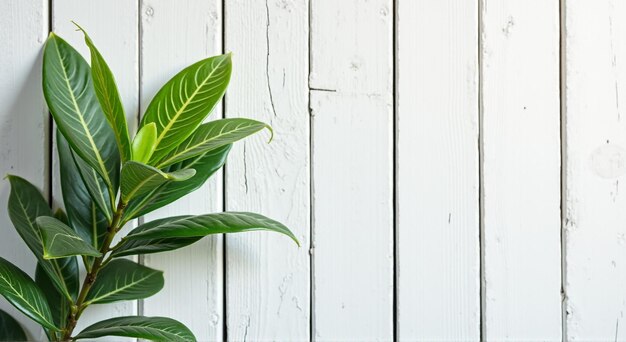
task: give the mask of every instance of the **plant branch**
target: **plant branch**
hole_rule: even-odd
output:
[[[107,234],[100,250],[102,255],[94,260],[91,270],[86,275],[76,302],[68,316],[63,336],[62,341],[70,341],[74,329],[84,309],[88,306],[85,301],[89,292],[95,281],[100,270],[108,263],[109,259],[105,262],[105,255],[109,252],[111,243],[116,234],[121,228],[123,224],[122,218],[126,205],[127,204],[120,199],[115,212],[111,223],[107,229]]]

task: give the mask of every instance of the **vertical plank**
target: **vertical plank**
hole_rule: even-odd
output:
[[[228,339],[233,341],[250,340],[295,341],[308,340],[310,329],[310,269],[309,246],[310,217],[309,204],[309,128],[307,79],[308,69],[308,0],[285,1],[273,0],[258,1],[240,0],[226,0],[226,50],[233,52],[233,74],[226,100],[226,117],[249,117],[269,123],[276,133],[274,140],[268,145],[266,132],[235,145],[226,168],[227,206],[228,211],[249,211],[258,212],[283,222],[292,229],[301,242],[303,247],[298,248],[284,236],[268,233],[258,233],[227,236],[227,281],[226,286]]]
[[[49,9],[47,0],[29,0],[25,1],[0,1],[0,22],[2,26],[0,34],[0,101],[0,175],[15,174],[25,178],[43,190],[47,198],[49,183],[49,120],[41,88],[41,77],[42,49],[48,34],[49,25],[48,21]],[[5,210],[11,186],[3,180],[0,184],[0,203],[1,207],[0,222],[2,238],[0,242],[0,255],[33,276],[36,263],[35,259],[13,227]],[[7,311],[19,320],[29,332],[30,338],[39,340],[46,338],[42,330],[35,324],[16,310],[2,298],[0,298],[0,309]]]
[[[129,126],[132,132],[136,128],[138,99],[138,21],[137,4],[123,0],[100,0],[87,2],[79,0],[52,0],[52,29],[75,48],[89,61],[90,57],[89,51],[84,42],[84,38],[82,32],[77,32],[72,20],[81,25],[88,33],[106,60],[115,76],[125,109]],[[80,320],[76,332],[95,322],[113,317],[137,314],[137,301],[130,301],[106,305],[90,306]],[[58,171],[58,155],[55,148],[53,155],[53,196],[55,202],[61,203],[62,199]]]
[[[521,1],[481,0],[482,21],[481,72],[483,131],[482,148],[483,156],[484,290],[484,335],[487,340],[561,340],[561,328],[560,177],[559,24],[559,1]]]
[[[626,197],[621,189],[626,171],[626,123],[623,111],[624,87],[626,83],[626,71],[623,62],[626,57],[626,3],[610,0],[588,2],[565,1],[565,48],[565,112],[566,162],[565,187],[566,305],[566,338],[570,340],[626,340],[624,315],[626,303],[626,212]]]
[[[222,5],[220,0],[199,0],[180,2],[161,0],[143,0],[141,9],[141,105],[143,112],[152,98],[165,82],[185,67],[202,59],[221,53],[222,47]],[[160,293],[143,301],[143,314],[147,316],[168,316],[181,321],[193,331],[198,340],[205,341],[223,340],[223,244],[222,237],[210,237],[184,249],[166,253],[145,255],[144,265],[165,271],[165,288]],[[222,176],[218,173],[201,188],[195,192],[168,206],[146,216],[144,221],[170,216],[188,214],[203,214],[222,210]],[[221,110],[216,110],[210,118],[221,118]]]
[[[478,1],[418,1],[406,0],[398,3],[397,50],[397,209],[399,213],[397,221],[397,283],[398,337],[400,341],[428,340],[467,341],[480,339],[480,279],[478,129]]]
[[[391,0],[349,1],[316,0],[311,2],[311,72],[310,76],[312,128],[313,220],[314,269],[313,290],[314,305],[313,318],[314,340],[391,340],[393,336],[393,125],[393,77],[392,28],[394,11]]]

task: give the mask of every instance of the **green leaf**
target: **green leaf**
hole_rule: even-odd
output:
[[[141,254],[150,254],[178,249],[189,245],[198,241],[203,237],[185,237],[183,238],[173,238],[151,239],[139,239],[135,240],[123,239],[118,246],[116,246],[112,253],[112,257],[118,257]],[[135,230],[135,233],[154,228],[155,224],[160,224],[156,221],[152,221],[142,225]]]
[[[43,269],[40,262],[38,263],[36,268],[35,277],[35,282],[44,294],[51,309],[53,320],[56,326],[60,328],[64,328],[66,323],[66,319],[70,311],[71,303],[57,290],[49,276]],[[75,257],[68,257],[70,258],[59,259],[58,261],[63,269],[68,279],[73,278],[71,281],[75,282],[76,286],[76,291],[73,295],[73,299],[77,296],[79,271],[77,261]]]
[[[143,226],[140,226],[129,233],[127,239],[184,238],[182,237],[201,237],[214,234],[243,232],[260,230],[277,232],[286,235],[299,245],[299,242],[293,233],[284,225],[276,221],[256,213],[236,212],[225,212],[221,213],[209,214],[196,216],[188,215],[171,217],[153,221],[150,229],[139,229]]]
[[[198,62],[186,68],[177,74],[161,88],[150,103],[142,120],[141,127],[153,122],[157,125],[157,133],[156,148],[149,164],[155,165],[181,142],[191,135],[210,113],[222,97],[225,92],[229,82],[231,73],[231,55],[227,54],[209,58]]]
[[[109,336],[131,337],[140,338],[157,341],[196,341],[195,337],[190,330],[181,323],[170,318],[162,317],[128,316],[124,317],[119,317],[110,319],[96,323],[86,328],[74,338],[76,339],[95,338]]]
[[[9,175],[7,177],[11,184],[11,190],[8,207],[9,216],[18,233],[22,238],[41,264],[43,268],[50,277],[56,288],[67,298],[71,298],[75,288],[77,288],[77,284],[68,283],[65,278],[62,267],[54,260],[50,261],[43,259],[43,245],[39,228],[36,223],[37,217],[44,216],[52,216],[52,212],[38,189],[27,181],[17,176]]]
[[[168,183],[130,202],[125,212],[124,220],[128,220],[146,214],[164,206],[198,189],[218,170],[223,166],[231,149],[232,145],[228,145],[180,163],[170,166],[168,171],[183,170],[189,168],[195,168],[196,174],[188,180],[174,183]]]
[[[108,187],[111,198],[115,198],[115,193],[119,180],[119,173],[120,157],[113,131],[107,122],[95,94],[89,66],[79,53],[61,38],[51,33],[44,50],[43,65],[43,89],[45,98],[51,113],[59,129],[77,154],[100,175]]]
[[[200,240],[203,237],[194,237],[190,238],[172,238],[156,239],[134,240],[126,240],[120,245],[119,249],[116,249],[112,254],[113,257],[119,257],[143,254],[150,254],[175,250],[184,247],[188,246]]]
[[[141,128],[135,137],[132,143],[132,160],[142,163],[147,163],[150,159],[155,149],[156,145],[157,132],[155,123],[149,123]]]
[[[26,333],[18,322],[14,318],[4,311],[0,310],[0,341],[6,341],[10,342],[17,341],[27,341]]]
[[[90,194],[83,180],[79,170],[72,156],[72,152],[70,147],[65,139],[61,134],[57,134],[57,147],[59,156],[60,172],[60,177],[63,199],[67,212],[70,225],[84,241],[87,241],[98,250],[107,232],[108,220],[107,218],[98,207],[92,197],[97,197]],[[108,194],[105,190],[98,192],[108,199]],[[76,159],[81,160],[78,156]]]
[[[112,261],[103,268],[96,280],[86,299],[86,304],[101,304],[127,300],[133,300],[147,298],[159,292],[163,287],[164,283],[163,272],[158,271],[125,259],[118,259]]]
[[[193,169],[188,169],[167,173],[151,166],[136,162],[131,161],[124,164],[122,171],[122,181],[121,185],[122,201],[127,202],[131,199],[151,191],[166,183],[186,180],[192,177],[197,172]]]
[[[212,121],[201,125],[191,136],[178,146],[155,167],[160,169],[170,165],[205,153],[235,142],[266,128],[273,134],[271,127],[264,123],[249,119],[233,118]]]
[[[52,217],[43,216],[36,219],[36,221],[41,230],[44,252],[43,257],[46,259],[54,259],[78,255],[82,255],[98,257],[102,254],[92,246],[86,242],[69,227],[62,222]]]
[[[59,330],[54,324],[50,309],[43,293],[29,276],[21,270],[6,260],[0,257],[0,294],[6,298],[11,304],[30,318],[44,327],[53,330]]]
[[[123,162],[125,162],[131,159],[130,140],[124,109],[113,74],[103,57],[97,49],[85,30],[77,24],[73,22],[84,35],[85,42],[90,51],[91,59],[91,74],[96,95],[107,120],[113,130],[119,151]]]

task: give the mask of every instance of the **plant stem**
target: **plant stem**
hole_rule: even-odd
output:
[[[66,325],[62,339],[62,341],[70,341],[73,331],[76,326],[78,320],[84,310],[89,305],[85,305],[85,301],[89,292],[95,281],[99,272],[102,268],[105,257],[116,234],[121,228],[122,223],[121,221],[126,205],[127,204],[120,200],[118,204],[111,223],[107,229],[107,234],[103,243],[100,249],[102,255],[94,260],[91,270],[86,275],[84,280],[76,302],[72,307],[71,311],[68,316]]]

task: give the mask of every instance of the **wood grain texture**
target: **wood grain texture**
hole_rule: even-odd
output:
[[[42,49],[48,34],[48,0],[29,0],[25,1],[0,1],[0,21],[2,27],[0,34],[0,100],[0,175],[13,174],[23,177],[42,189],[47,198],[49,190],[49,117],[41,89],[41,75]],[[0,183],[0,205],[2,209],[0,216],[0,246],[1,256],[21,268],[30,275],[34,276],[36,261],[13,227],[6,213],[6,207],[10,190],[9,182],[3,179]],[[28,331],[30,339],[45,339],[43,332],[38,326],[12,307],[4,298],[0,297],[0,309],[7,311],[17,319]]]
[[[70,22],[75,21],[87,31],[113,72],[125,109],[128,123],[131,131],[136,129],[137,117],[139,73],[138,66],[138,32],[137,5],[124,0],[100,0],[87,2],[79,0],[53,0],[52,5],[52,29],[81,53],[90,62],[90,53],[84,42],[84,37],[82,33],[77,31],[75,25]],[[137,314],[137,301],[131,301],[105,305],[89,306],[77,325],[76,333],[95,322],[114,317]],[[58,156],[55,145],[53,156],[53,199],[56,205],[60,205],[62,201],[58,164]],[[120,234],[128,232],[137,222],[130,222]],[[80,278],[84,279],[84,268]],[[118,15],[125,12],[124,16]],[[115,25],[110,24],[115,21]]]
[[[397,208],[398,212],[397,251],[397,334],[400,341],[433,340],[449,341],[454,340],[473,341],[480,340],[480,280],[478,111],[478,1],[418,1],[406,0],[398,2],[397,53]]]
[[[232,341],[309,341],[310,322],[310,270],[309,241],[310,223],[309,200],[309,128],[307,79],[308,67],[308,0],[285,1],[277,0],[252,1],[246,0],[225,0],[226,50],[233,52],[233,76],[226,97],[226,117],[251,117],[269,123],[275,131],[274,141],[267,145],[268,134],[264,132],[235,145],[226,166],[226,210],[258,212],[282,222],[291,228],[303,245],[299,249],[288,238],[272,233],[256,233],[227,236],[227,280],[226,287],[228,339]]]
[[[626,70],[624,66],[626,55],[626,2],[604,0],[589,2],[567,1],[564,6],[565,20],[564,40],[565,46],[565,139],[566,152],[565,177],[565,213],[566,279],[565,283],[566,339],[571,340],[626,340],[626,333],[624,317],[626,301],[626,198],[622,188],[626,172],[626,124],[623,107],[626,85]]]
[[[391,0],[360,1],[354,0],[345,1],[317,0],[311,3],[311,72],[310,76],[312,128],[313,228],[314,263],[313,282],[313,338],[318,341],[363,340],[391,340],[393,336],[393,152],[392,38],[393,9]]]
[[[561,339],[561,295],[560,208],[560,112],[559,87],[559,1],[502,1],[482,0],[482,21],[481,72],[483,132],[482,145],[483,214],[484,290],[483,332],[486,340],[540,340],[555,341]]]
[[[222,53],[222,3],[218,0],[198,0],[182,2],[161,0],[143,0],[141,10],[141,106],[143,111],[163,84],[185,67],[202,59]],[[221,236],[213,236],[202,240],[187,248],[171,252],[145,255],[144,265],[165,271],[165,287],[160,293],[143,301],[143,314],[149,316],[167,316],[181,321],[193,331],[198,340],[205,341],[223,340],[223,281],[223,240]],[[202,214],[222,211],[223,195],[223,176],[219,171],[202,188],[174,203],[144,217],[145,222],[164,217],[188,214]],[[219,105],[210,119],[220,118],[222,114]]]

